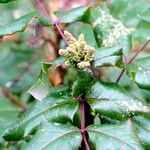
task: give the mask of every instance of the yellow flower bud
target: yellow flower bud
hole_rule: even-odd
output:
[[[67,50],[65,49],[60,49],[59,52],[60,55],[66,55],[67,54]]]
[[[65,30],[64,33],[64,35],[66,39],[70,46],[71,43],[72,44],[77,41],[70,32],[69,32]]]
[[[89,66],[90,66],[90,62],[93,60],[94,56],[95,48],[88,45],[87,44],[85,40],[84,41],[84,36],[82,33],[79,37],[78,40],[75,39],[72,34],[67,31],[64,31],[64,34],[66,38],[68,43],[69,43],[68,47],[65,49],[60,49],[59,54],[65,56],[66,58],[66,65],[81,68],[79,69],[83,69]]]
[[[89,66],[90,66],[90,62],[86,61],[82,61],[76,65],[81,69],[83,69]]]

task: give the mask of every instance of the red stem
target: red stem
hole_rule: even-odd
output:
[[[131,64],[134,60],[144,49],[148,44],[150,42],[150,38],[149,40],[145,42],[145,44],[134,54],[136,55],[132,55],[134,56],[127,62],[127,64]],[[119,75],[116,81],[116,83],[118,83],[123,75],[125,71],[125,69],[122,69],[122,70]]]
[[[86,137],[84,133],[82,133],[82,137],[85,145],[86,146],[86,150],[90,150]]]
[[[85,109],[84,102],[82,101],[80,101],[80,105],[81,119],[81,131],[84,131],[85,127]]]
[[[65,43],[68,45],[68,43],[59,25],[60,21],[59,22],[57,18],[57,21],[53,21],[51,17],[46,10],[44,5],[38,0],[36,0],[36,1],[38,8],[42,11],[40,12],[44,12],[42,13],[47,17],[49,21],[52,21],[55,26],[62,37]]]
[[[125,69],[122,69],[122,70],[119,75],[116,81],[117,84],[120,80],[125,71]]]
[[[53,19],[51,17],[46,10],[44,5],[39,1],[41,0],[36,0],[37,5],[38,7],[49,20],[51,21]]]
[[[85,127],[85,102],[84,104],[85,100],[84,99],[80,101],[80,106],[81,120],[81,127],[82,139],[85,145],[86,149],[86,150],[90,150],[87,140],[86,136],[85,135],[85,130],[86,132]]]
[[[139,53],[143,51],[146,46],[147,46],[150,41],[150,38],[149,40],[145,42],[145,43],[135,54],[129,61],[128,64],[131,64],[136,57],[137,57]]]
[[[69,45],[64,35],[64,34],[61,29],[58,23],[55,23],[55,26],[59,32],[63,39],[66,44]]]

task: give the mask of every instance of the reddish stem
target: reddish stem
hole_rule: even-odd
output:
[[[117,84],[120,80],[125,71],[125,69],[122,69],[122,70],[119,75],[116,81]]]
[[[86,147],[86,150],[90,150],[87,140],[85,134],[85,132],[82,133],[82,138]]]
[[[82,101],[80,101],[80,105],[81,119],[81,131],[85,132],[84,131],[85,127],[85,109],[84,102]]]
[[[145,42],[145,43],[135,54],[129,61],[128,64],[131,64],[136,57],[137,57],[139,53],[143,51],[146,46],[147,46],[150,41],[150,38],[149,40]]]
[[[145,44],[134,54],[136,55],[132,55],[134,56],[127,62],[127,64],[131,64],[134,60],[144,49],[148,44],[150,42],[150,38],[149,40],[145,42]],[[118,83],[123,75],[125,71],[125,69],[122,69],[122,70],[119,75],[116,81],[116,83]]]
[[[64,34],[61,29],[58,23],[55,23],[55,26],[59,32],[63,39],[66,44],[69,45],[64,35]]]
[[[90,150],[87,140],[85,133],[86,129],[85,128],[85,103],[84,99],[80,101],[79,100],[80,106],[81,120],[81,127],[82,139],[85,145],[86,149],[86,150]]]
[[[38,7],[41,11],[41,13],[42,11],[44,15],[51,21],[53,19],[51,17],[46,10],[44,5],[39,1],[41,0],[36,0],[37,5]]]
[[[41,12],[43,12],[43,14],[47,17],[49,21],[52,21],[55,26],[62,37],[65,43],[68,44],[68,43],[59,25],[60,23],[60,22],[57,18],[57,21],[53,21],[51,17],[46,10],[44,5],[38,0],[36,0],[37,5]]]

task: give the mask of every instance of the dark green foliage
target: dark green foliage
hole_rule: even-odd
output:
[[[42,8],[35,7],[35,2],[32,12],[25,15],[13,21],[8,21],[8,24],[0,26],[0,37],[5,37],[16,34],[21,39],[8,44],[2,44],[0,48],[1,49],[0,58],[0,86],[9,90],[19,98],[18,103],[23,102],[25,106],[30,107],[25,114],[19,113],[20,109],[11,104],[6,98],[0,96],[0,148],[11,145],[11,141],[16,142],[19,149],[28,150],[72,150],[87,149],[88,145],[91,150],[150,150],[150,108],[149,104],[150,76],[150,57],[146,52],[142,57],[135,59],[132,63],[128,63],[127,55],[131,54],[132,43],[137,42],[141,42],[150,37],[149,30],[150,24],[149,13],[150,7],[148,3],[141,0],[113,0],[108,4],[102,4],[96,7],[90,6],[81,6],[67,11],[61,10],[54,13],[59,19],[58,24],[54,24],[57,28],[54,28],[52,18],[47,18],[43,12]],[[95,53],[92,60],[88,61],[91,65],[79,70],[75,67],[67,68],[67,58],[59,56],[58,48],[65,48],[66,43],[57,35],[63,27],[70,31],[77,40],[79,34],[83,34],[86,42]],[[65,80],[62,76],[61,85],[53,86],[52,81],[50,77],[52,73],[51,70],[59,71],[65,76]],[[55,50],[57,58],[52,61],[47,61],[51,55],[51,50],[48,54],[48,58],[43,59],[46,42],[52,45]],[[127,76],[123,79],[125,84],[119,84],[111,81],[117,73],[115,68],[124,69]],[[48,36],[56,35],[56,43],[43,37],[45,30]],[[29,38],[38,40],[33,44],[29,45],[27,41]],[[36,24],[40,25],[42,32],[38,32],[34,26]],[[115,73],[110,73],[109,78],[107,72],[111,68]],[[6,3],[12,0],[0,0],[0,3]],[[71,53],[75,49],[73,43],[71,43]],[[85,46],[83,39],[80,39],[81,46]],[[19,73],[26,70],[21,77]],[[32,95],[25,96],[27,91]],[[26,28],[29,28],[28,32],[24,32]],[[42,61],[40,69],[39,65],[39,61]],[[80,47],[81,52],[85,48]],[[86,44],[87,52],[89,47]],[[62,22],[62,26],[57,25]],[[59,32],[55,31],[59,27]],[[80,59],[78,63],[84,61]]]

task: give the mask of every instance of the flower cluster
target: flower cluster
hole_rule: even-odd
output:
[[[95,51],[95,48],[92,47],[88,45],[87,44],[84,38],[84,36],[82,33],[78,38],[78,40],[74,38],[72,34],[67,31],[64,31],[64,35],[68,43],[68,47],[65,48],[67,49],[61,49],[59,50],[59,54],[65,57],[66,57],[66,65],[76,67],[80,69],[83,69],[89,66],[90,66],[90,62],[93,60]]]

